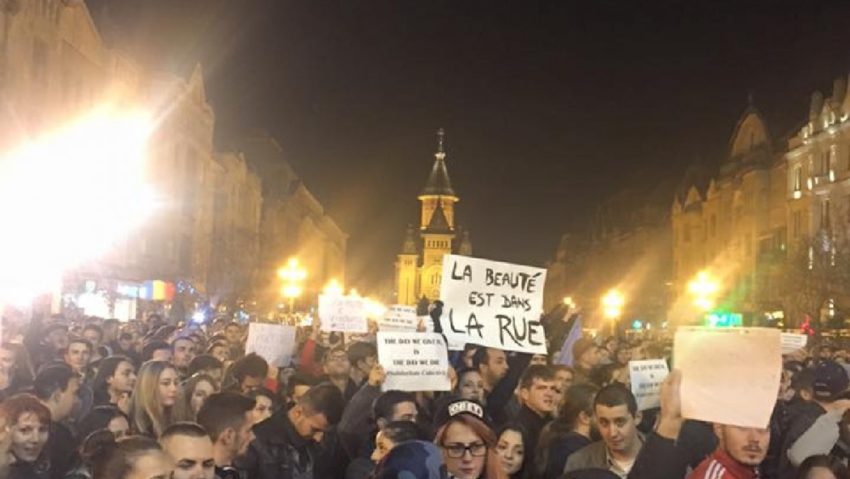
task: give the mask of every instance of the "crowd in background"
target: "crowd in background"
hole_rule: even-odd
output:
[[[560,308],[543,318],[551,354],[526,354],[472,345],[450,352],[450,392],[383,390],[386,373],[378,362],[374,332],[353,339],[343,334],[322,332],[318,326],[297,328],[297,350],[288,366],[271,365],[258,354],[245,354],[246,325],[220,318],[205,324],[170,324],[156,314],[131,322],[89,317],[71,320],[58,316],[28,320],[4,319],[0,349],[0,477],[51,479],[173,479],[448,478],[468,479],[643,478],[661,479],[706,478],[850,479],[846,465],[850,459],[850,357],[844,349],[826,341],[783,357],[782,382],[768,428],[758,429],[682,419],[680,395],[681,373],[672,370],[661,388],[661,407],[640,411],[630,388],[629,360],[670,359],[670,344],[661,339],[584,337],[573,343],[566,362],[560,349],[575,318]]]

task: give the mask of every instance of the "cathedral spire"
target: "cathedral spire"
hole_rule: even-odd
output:
[[[445,131],[442,127],[437,130],[438,142],[438,149],[436,155],[441,155],[445,157],[444,145],[444,141]]]
[[[435,161],[425,187],[421,193],[421,196],[443,196],[456,197],[450,181],[445,162],[446,155],[444,146],[445,138],[445,131],[441,127],[437,132],[438,140],[437,151],[435,154]]]

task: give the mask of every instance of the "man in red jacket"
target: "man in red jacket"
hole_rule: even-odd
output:
[[[770,438],[770,428],[748,428],[735,426],[715,424],[714,431],[719,440],[719,447],[708,457],[689,475],[687,479],[754,479],[759,477],[758,466],[764,459],[766,455]]]

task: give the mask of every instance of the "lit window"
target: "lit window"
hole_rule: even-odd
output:
[[[794,167],[793,174],[793,191],[798,192],[796,191],[801,191],[802,187],[802,166],[798,165]]]

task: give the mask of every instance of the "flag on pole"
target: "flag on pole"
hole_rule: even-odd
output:
[[[574,359],[573,356],[573,348],[575,344],[582,336],[582,323],[580,315],[576,315],[570,319],[571,326],[555,361],[556,364],[560,364],[568,366],[573,366]]]

